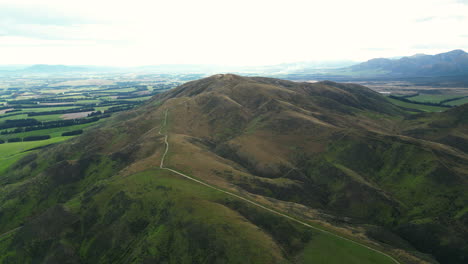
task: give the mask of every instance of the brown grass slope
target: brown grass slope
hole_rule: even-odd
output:
[[[311,84],[256,77],[250,78],[226,74],[190,82],[154,98],[143,106],[116,116],[92,130],[66,143],[46,149],[17,163],[1,179],[0,206],[0,230],[5,232],[17,227],[19,223],[30,223],[54,204],[65,204],[74,216],[63,230],[79,230],[80,238],[71,237],[77,243],[84,243],[71,255],[85,257],[84,261],[92,261],[101,256],[114,256],[121,245],[131,250],[144,243],[139,232],[130,240],[116,227],[112,231],[106,221],[126,216],[123,212],[157,206],[164,219],[173,212],[170,225],[180,226],[177,199],[166,204],[126,197],[118,188],[136,188],[129,194],[137,196],[154,195],[153,191],[168,192],[159,185],[152,189],[139,182],[143,179],[151,186],[156,185],[139,174],[158,168],[164,148],[164,138],[158,133],[165,111],[169,109],[166,129],[171,146],[164,165],[223,188],[238,193],[269,206],[321,225],[391,253],[408,263],[433,262],[432,253],[441,263],[462,263],[466,255],[467,213],[466,198],[468,159],[457,144],[448,144],[430,137],[414,136],[411,131],[431,128],[432,122],[451,120],[448,124],[451,134],[463,135],[466,109],[462,108],[434,115],[410,116],[377,93],[360,85],[325,82]],[[301,246],[284,249],[286,244],[263,226],[241,217],[256,232],[245,231],[242,235],[268,239],[266,255],[282,247],[281,253],[272,254],[276,262],[295,258]],[[222,219],[223,210],[237,217],[237,210],[224,208],[228,203],[199,202],[224,209],[213,211],[214,217]],[[115,204],[95,198],[108,195],[115,190]],[[189,202],[187,212],[210,211]],[[224,229],[222,239],[237,239],[236,233]],[[216,249],[216,244],[211,247],[194,246],[198,251],[209,252]],[[98,211],[104,211],[106,203],[110,213],[100,216]],[[434,129],[437,135],[447,127]],[[247,245],[241,254],[250,254]],[[210,227],[200,221],[204,231]],[[131,224],[137,231],[141,223]],[[267,240],[259,239],[248,242],[255,243]],[[20,239],[24,234],[20,233],[13,239]],[[70,245],[60,245],[70,251]],[[58,209],[52,212],[68,213]],[[46,246],[39,251],[47,252]],[[296,230],[290,234],[302,233]]]
[[[413,244],[419,250],[434,255],[443,263],[462,263],[466,257],[467,244],[462,239],[467,234],[467,200],[468,158],[465,147],[468,141],[466,135],[466,106],[441,113],[410,116],[371,90],[359,85],[322,82],[311,84],[256,77],[250,78],[227,74],[188,83],[154,99],[165,101],[164,107],[170,108],[170,140],[174,148],[168,162],[169,166],[182,169],[219,186],[247,191],[254,194],[307,206],[356,224],[373,224],[385,227]],[[386,243],[393,244],[377,232],[368,232],[375,239]]]

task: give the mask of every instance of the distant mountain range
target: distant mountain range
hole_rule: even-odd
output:
[[[75,66],[57,65],[37,64],[36,64],[21,70],[21,71],[28,72],[41,72],[39,73],[46,72],[66,72],[79,71],[83,71],[88,70],[87,68],[79,66]]]
[[[396,60],[392,59],[380,58],[373,59],[356,65],[351,66],[344,69],[348,72],[364,75],[401,77],[417,77],[430,76],[451,76],[468,74],[468,53],[462,50],[454,50],[449,52],[433,55],[417,54],[412,56],[400,58]]]
[[[99,72],[116,71],[121,70],[118,68],[101,66],[83,65],[62,65],[40,64],[36,64],[34,65],[0,65],[0,75],[11,75],[34,74],[63,74],[81,72]]]
[[[135,67],[112,67],[81,65],[49,65],[45,64],[27,65],[0,65],[0,74],[28,74],[32,73],[57,74],[80,72],[143,72],[177,74],[190,74],[195,73],[208,75],[218,73],[240,73],[246,75],[261,75],[284,78],[293,80],[310,79],[346,80],[351,79],[432,77],[455,76],[468,76],[468,53],[462,50],[454,50],[449,52],[434,55],[416,54],[412,56],[388,58],[376,58],[358,64],[352,61],[315,61],[288,63],[260,66],[236,66],[197,64],[166,64]]]

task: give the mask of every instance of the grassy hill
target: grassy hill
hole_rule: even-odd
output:
[[[155,97],[139,108],[114,116],[72,140],[26,155],[0,174],[0,254],[2,262],[91,263],[344,263],[394,263],[392,259],[365,246],[393,256],[403,263],[463,263],[467,255],[466,235],[468,158],[458,144],[443,143],[443,135],[460,135],[466,130],[466,108],[457,108],[441,113],[410,114],[377,93],[359,85],[322,82],[311,84],[256,77],[250,78],[233,75],[216,75],[211,77],[188,83]],[[354,241],[359,244],[305,226],[224,193],[206,187],[159,168],[165,148],[164,136],[167,132],[170,147],[164,162],[166,166],[228,192],[233,193],[326,231]]]

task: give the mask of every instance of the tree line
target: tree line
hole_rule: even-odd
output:
[[[13,130],[8,130],[0,132],[2,135],[19,133],[39,130],[55,128],[71,126],[91,123],[96,122],[100,119],[110,117],[110,114],[103,114],[99,116],[94,116],[90,118],[63,120],[52,121],[40,122],[34,119],[24,119],[22,123],[18,122],[14,122],[17,124],[21,124],[23,126],[13,126],[16,128]]]
[[[2,144],[8,142],[8,143],[21,142],[35,141],[44,140],[50,139],[52,137],[49,135],[37,135],[33,136],[29,136],[22,138],[16,137],[18,138],[11,138],[6,140],[0,139],[0,144]]]
[[[80,107],[82,108],[78,108],[59,110],[48,111],[38,112],[32,112],[28,113],[28,117],[31,116],[39,116],[44,115],[61,114],[71,113],[84,112],[93,111],[96,109],[92,107]]]
[[[7,139],[8,140],[0,139],[0,144],[8,143],[21,142],[35,141],[44,140],[50,139],[52,137],[49,135],[36,135],[32,136],[29,136],[22,138],[19,137]],[[76,130],[62,133],[61,136],[72,136],[79,135],[83,133],[83,131],[81,128],[80,130]]]

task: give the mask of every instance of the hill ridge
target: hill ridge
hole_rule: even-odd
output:
[[[39,262],[58,258],[99,263],[120,259],[124,262],[177,262],[205,262],[244,263],[247,259],[254,263],[306,263],[310,261],[364,263],[390,263],[382,255],[322,234],[258,207],[180,177],[187,176],[278,211],[307,223],[314,223],[395,257],[401,263],[433,263],[431,253],[442,263],[464,263],[464,201],[468,165],[466,158],[442,146],[462,147],[467,124],[459,121],[466,109],[414,116],[392,104],[384,97],[360,85],[329,82],[299,83],[269,78],[217,75],[187,83],[166,93],[157,95],[142,106],[115,116],[68,142],[40,150],[15,164],[1,176],[5,185],[0,185],[0,231],[4,232],[20,225],[24,227],[0,239],[0,256],[17,263],[33,258]],[[458,126],[449,131],[443,126],[457,122]]]

